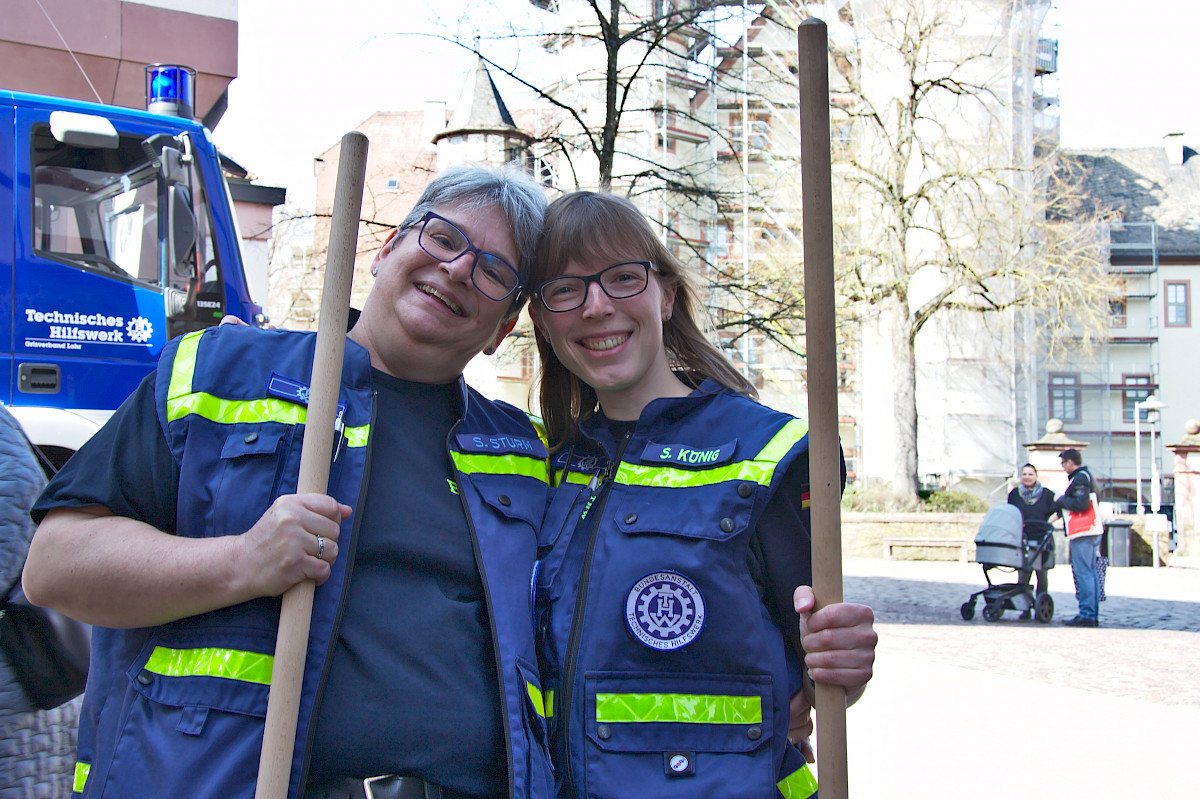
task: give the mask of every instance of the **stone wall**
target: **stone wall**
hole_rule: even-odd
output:
[[[886,557],[885,539],[953,539],[967,542],[969,560],[974,558],[974,540],[985,514],[979,513],[876,513],[842,512],[843,557]],[[1152,559],[1152,543],[1137,515],[1117,516],[1132,521],[1133,527],[1130,532],[1130,566],[1150,566]],[[907,548],[899,546],[892,555],[898,559],[943,560],[958,560],[959,550],[951,548],[915,547]],[[1068,543],[1061,530],[1056,537],[1057,563],[1067,564]],[[1164,565],[1171,559],[1166,534],[1160,534],[1160,565]],[[1200,549],[1191,540],[1185,544],[1181,536],[1181,552],[1184,547]]]
[[[842,512],[843,555],[847,557],[885,557],[885,538],[935,538],[960,539],[968,542],[968,556],[973,558],[973,540],[984,517],[983,513],[862,513]],[[953,549],[914,548],[901,550],[895,556],[910,558],[956,560],[960,554]]]

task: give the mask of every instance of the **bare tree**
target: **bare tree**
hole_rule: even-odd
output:
[[[800,284],[798,223],[783,219],[747,232],[730,220],[764,204],[763,190],[778,191],[776,183],[743,177],[756,129],[744,120],[730,124],[728,112],[719,111],[718,93],[741,78],[730,74],[730,64],[746,58],[754,62],[757,79],[735,90],[756,100],[783,94],[795,115],[795,78],[786,65],[748,46],[770,19],[751,12],[754,24],[748,32],[742,23],[743,4],[726,0],[662,0],[635,4],[618,0],[531,0],[533,6],[548,10],[538,31],[512,29],[483,38],[466,31],[442,37],[483,59],[493,72],[507,76],[529,91],[540,111],[532,120],[533,147],[540,168],[559,189],[588,188],[625,193],[658,223],[662,236],[704,276],[717,339],[736,354],[748,334],[795,353],[802,352],[803,297]],[[518,62],[497,55],[494,50],[515,37],[535,38],[544,54],[533,66],[526,47]],[[798,174],[798,137],[791,156],[777,150],[773,156],[782,174]],[[745,264],[737,253],[752,247],[747,238],[753,238],[754,262]],[[757,161],[763,158],[761,147],[753,147]]]
[[[1104,327],[1110,289],[1094,214],[1087,213],[1071,175],[1056,167],[1053,153],[1035,162],[1032,144],[1021,137],[1020,99],[1010,69],[1032,81],[1032,67],[1012,43],[1022,40],[1015,26],[1032,26],[1028,12],[1040,3],[988,2],[984,0],[859,0],[841,5],[842,17],[857,33],[857,48],[833,47],[831,57],[841,81],[845,109],[853,124],[853,148],[838,174],[841,190],[857,211],[838,229],[844,254],[842,291],[859,307],[859,319],[874,326],[892,346],[895,441],[891,481],[896,492],[915,494],[918,488],[917,337],[935,317],[1003,314],[1021,306],[1033,307],[1050,326],[1043,328],[1045,346],[1061,346],[1065,340],[1093,336]],[[813,13],[816,3],[805,3],[803,13]]]

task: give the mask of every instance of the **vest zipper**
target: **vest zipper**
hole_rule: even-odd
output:
[[[483,589],[487,609],[497,675],[505,744],[507,768],[508,798],[515,799],[515,766],[513,756],[513,740],[512,721],[505,681],[505,670],[496,628],[496,619],[491,592],[484,566],[476,529],[464,488],[463,478],[454,460],[452,443],[455,433],[461,426],[467,412],[464,401],[462,415],[447,434],[446,449],[451,471],[458,489],[458,494],[471,539],[473,553]]]
[[[626,431],[623,439],[618,445],[610,473],[606,474],[598,486],[588,483],[593,492],[585,505],[594,515],[585,556],[581,569],[567,650],[567,658],[563,674],[561,703],[562,723],[559,735],[565,757],[565,781],[568,788],[567,795],[574,796],[581,795],[575,788],[570,733],[571,705],[577,664],[579,643],[581,637],[590,580],[590,571],[601,520],[625,450],[632,437],[632,431]],[[602,493],[603,498],[596,508],[591,507]]]
[[[363,512],[368,491],[372,456],[372,444],[375,430],[378,392],[372,388],[371,397],[371,412],[359,493],[352,524],[350,546],[346,553],[346,563],[341,593],[327,646],[321,674],[318,680],[309,719],[297,796],[302,796],[306,788],[316,730],[315,724],[323,699],[341,624],[348,601],[351,580]]]

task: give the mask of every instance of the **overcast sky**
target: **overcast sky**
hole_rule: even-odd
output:
[[[215,133],[217,144],[266,183],[293,189],[295,201],[306,204],[312,192],[312,159],[376,110],[419,109],[426,100],[455,101],[474,62],[469,52],[434,38],[437,33],[471,39],[473,26],[494,36],[538,12],[525,0],[336,0],[239,0],[239,77],[231,84],[229,108]],[[1167,132],[1185,132],[1191,146],[1200,148],[1200,58],[1197,54],[1200,0],[1058,0],[1051,21],[1057,21],[1062,144],[1067,148],[1157,146]],[[538,49],[531,41],[519,55],[510,45],[484,43],[483,50],[499,59],[531,59]],[[519,89],[497,77],[501,92],[513,107],[520,107]]]

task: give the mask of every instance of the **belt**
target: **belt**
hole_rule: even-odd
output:
[[[476,799],[476,797],[436,785],[414,777],[395,775],[383,775],[365,779],[347,778],[318,783],[308,783],[303,799]]]

